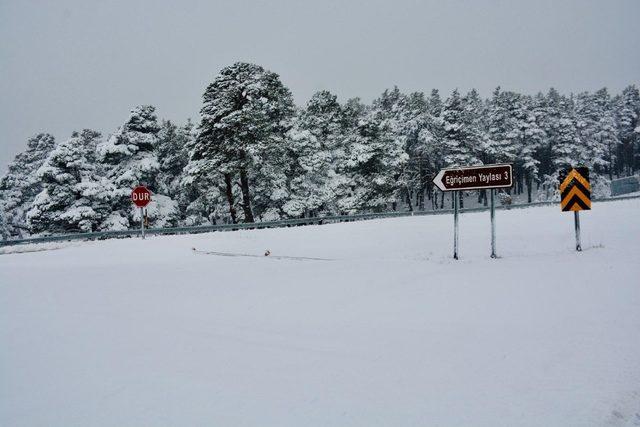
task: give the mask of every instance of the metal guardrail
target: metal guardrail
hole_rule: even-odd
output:
[[[146,235],[160,235],[193,234],[221,231],[231,231],[247,229],[281,228],[286,227],[308,225],[318,225],[330,223],[357,221],[375,219],[415,216],[423,216],[449,214],[453,213],[453,209],[444,209],[440,210],[373,213],[305,218],[264,222],[181,227],[146,229]],[[0,240],[0,247],[24,244],[82,240],[97,240],[113,238],[136,237],[140,235],[140,228],[127,230],[81,233],[53,235],[11,240]],[[538,202],[523,204],[496,206],[497,210],[509,210],[543,206],[558,205],[559,202]],[[593,202],[608,202],[640,198],[637,194],[636,196],[626,196],[596,200]],[[459,209],[461,213],[489,211],[489,207],[481,207]]]

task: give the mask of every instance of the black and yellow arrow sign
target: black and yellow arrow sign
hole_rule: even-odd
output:
[[[591,210],[591,188],[589,180],[589,170],[585,167],[575,167],[560,173],[560,183],[561,205],[562,211],[570,211]]]

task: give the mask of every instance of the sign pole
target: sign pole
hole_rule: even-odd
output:
[[[561,205],[562,212],[574,211],[574,221],[576,245],[576,251],[582,252],[581,241],[581,236],[579,211],[584,210],[591,210],[591,187],[589,179],[589,169],[585,167],[571,167],[560,172],[559,179],[560,185],[559,185]]]
[[[580,228],[580,224],[579,211],[574,211],[575,226],[576,246],[576,251],[580,252],[581,251],[582,251],[581,245]]]
[[[441,169],[433,179],[433,184],[443,192],[451,192],[453,197],[454,219],[454,259],[458,259],[459,233],[459,219],[460,191],[475,190],[491,190],[491,208],[490,212],[491,216],[491,258],[497,258],[496,252],[495,233],[495,188],[510,188],[513,184],[513,169],[511,164],[490,164],[488,165],[470,166],[456,167]]]
[[[458,220],[459,222],[458,216],[459,212],[458,208],[459,204],[458,195],[458,191],[453,191],[452,193],[454,200],[454,253],[453,258],[458,260],[458,237],[459,233]]]
[[[140,226],[141,238],[144,239],[145,237],[145,228],[146,206],[152,201],[151,192],[144,186],[138,186],[134,188],[131,194],[131,200],[134,205],[140,209]]]
[[[142,239],[145,239],[145,233],[144,220],[143,209],[145,209],[141,207],[140,209],[141,223],[141,235]]]
[[[491,230],[491,258],[497,258],[496,251],[496,244],[495,221],[495,205],[494,203],[495,189],[492,188],[490,191],[490,208]]]

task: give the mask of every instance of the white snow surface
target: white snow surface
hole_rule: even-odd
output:
[[[21,253],[8,251],[0,255],[0,426],[580,426],[639,425],[640,418],[640,199],[593,204],[593,211],[581,213],[584,252],[574,252],[573,215],[553,206],[496,212],[499,259],[489,259],[489,212],[461,215],[461,261],[451,259],[452,215],[440,215],[291,228],[116,240],[54,245],[59,250]],[[205,251],[258,256],[219,256]],[[285,257],[321,258],[330,260],[294,259]]]

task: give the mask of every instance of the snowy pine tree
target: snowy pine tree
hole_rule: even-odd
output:
[[[413,192],[411,186],[409,168],[409,162],[408,147],[414,134],[417,129],[420,118],[415,116],[421,114],[411,108],[409,97],[402,93],[396,85],[392,90],[385,90],[380,97],[373,102],[372,111],[381,121],[381,127],[385,132],[383,138],[387,138],[392,145],[385,154],[385,161],[390,169],[386,175],[394,176],[395,186],[393,200],[391,204],[391,209],[396,210],[399,204],[405,202],[410,206]],[[391,156],[401,156],[396,159],[391,159]],[[420,108],[418,101],[414,107]],[[401,170],[393,170],[394,167]]]
[[[513,162],[517,154],[517,146],[521,137],[519,122],[523,115],[521,109],[519,96],[512,92],[501,91],[500,86],[494,90],[491,100],[488,103],[488,111],[487,115],[488,129],[488,152],[492,162]]]
[[[216,175],[223,181],[232,221],[237,222],[237,207],[241,208],[244,221],[253,222],[256,215],[272,218],[277,215],[286,201],[286,178],[282,162],[286,157],[285,134],[291,125],[290,120],[294,112],[291,92],[281,83],[278,75],[254,64],[237,63],[223,69],[206,90],[203,96],[202,117],[197,138],[190,151],[189,171],[194,180],[202,176],[209,177]],[[237,202],[235,186],[238,179],[241,195],[241,203]],[[252,192],[251,186],[259,186],[261,190]],[[254,216],[253,203],[257,211]]]
[[[157,178],[158,191],[172,198],[177,200],[180,193],[180,181],[182,177],[182,173],[188,162],[188,148],[193,138],[193,124],[189,121],[184,126],[179,127],[172,122],[167,120],[162,120],[158,134],[158,142],[156,151],[159,163],[159,170]]]
[[[442,115],[444,135],[443,134],[444,158],[445,166],[464,166],[477,165],[481,163],[476,150],[476,133],[475,124],[473,118],[466,109],[466,102],[459,94],[457,88],[444,104]]]
[[[604,157],[600,163],[606,170],[609,180],[613,180],[613,173],[615,169],[615,164],[617,160],[616,153],[621,142],[617,130],[614,105],[610,96],[606,88],[598,90],[594,95],[593,101],[596,105],[597,117],[597,121],[595,137],[604,150]]]
[[[607,156],[607,147],[600,131],[601,119],[607,113],[598,102],[596,96],[587,92],[584,92],[577,95],[576,100],[576,130],[579,140],[579,157],[578,164],[589,167],[595,174],[604,173],[608,165]]]
[[[327,91],[322,91],[313,95],[305,107],[296,118],[294,127],[289,131],[288,138],[289,151],[291,158],[289,175],[289,199],[283,208],[287,214],[294,217],[303,216],[316,216],[320,214],[336,213],[335,203],[337,190],[340,180],[340,169],[344,159],[343,112],[336,96]]]
[[[576,127],[576,119],[573,99],[565,97],[552,88],[545,97],[544,118],[542,122],[542,128],[546,135],[545,143],[539,148],[540,172],[540,180],[544,191],[539,195],[539,199],[544,200],[556,199],[559,197],[557,180],[559,171],[572,166],[577,166],[580,159],[579,152],[579,140]]]
[[[636,86],[627,86],[616,100],[617,108],[617,117],[619,134],[619,138],[621,142],[619,149],[619,173],[626,172],[626,174],[631,175],[640,168],[640,134],[637,129],[640,125],[640,92]]]
[[[433,162],[432,149],[434,137],[431,131],[432,118],[429,113],[427,100],[422,92],[413,92],[407,98],[405,121],[402,131],[405,135],[405,149],[409,157],[403,172],[404,177],[400,181],[406,185],[407,191],[407,203],[409,210],[417,209],[424,210],[426,193],[431,182],[430,178],[435,168]]]
[[[543,127],[543,113],[544,103],[542,94],[534,99],[529,97],[523,98],[523,102],[519,119],[519,125],[522,137],[521,142],[517,148],[517,153],[518,165],[521,172],[520,174],[527,188],[527,202],[532,203],[532,194],[534,182],[539,182],[539,167],[540,161],[537,156],[541,148],[545,145],[547,136]]]
[[[54,136],[42,132],[28,140],[26,151],[17,155],[14,160],[9,166],[8,172],[0,179],[0,208],[4,213],[4,218],[7,234],[12,237],[25,237],[29,234],[26,222],[26,213],[37,194],[42,190],[41,182],[36,172],[40,168],[55,144]]]
[[[152,202],[148,207],[150,225],[160,227],[176,224],[179,217],[177,203],[168,196],[158,193],[157,178],[161,168],[157,157],[158,133],[160,129],[155,112],[155,107],[148,105],[143,105],[133,109],[127,121],[113,134],[105,141],[98,145],[98,156],[107,177],[114,187],[112,195],[111,215],[106,219],[100,228],[110,230],[126,229],[136,225],[139,220],[139,212],[131,205],[130,196],[132,189],[139,185],[145,185],[154,193]]]
[[[57,145],[37,172],[43,184],[43,189],[36,197],[26,215],[30,233],[62,233],[95,231],[110,212],[110,197],[113,189],[106,179],[97,176],[95,156],[97,143],[101,134],[92,130],[86,129],[79,133],[74,133],[70,139]]]
[[[442,113],[443,109],[443,104],[438,90],[433,88],[427,102],[428,113],[433,117],[440,117]]]
[[[398,181],[408,160],[408,156],[404,149],[404,140],[395,131],[393,121],[386,117],[384,112],[378,107],[371,110],[359,121],[356,133],[349,136],[346,141],[348,149],[346,164],[346,171],[349,175],[348,192],[344,198],[340,200],[340,210],[349,213],[355,213],[361,211],[373,211],[378,212],[390,207],[394,209],[397,204],[399,192],[403,187]]]
[[[561,169],[579,165],[580,159],[580,149],[575,120],[575,112],[573,99],[561,96],[557,105],[556,116],[554,121],[553,130],[552,147],[553,163],[555,167],[554,176]]]
[[[7,240],[9,239],[9,235],[7,225],[5,218],[5,214],[3,209],[0,208],[0,240]]]

